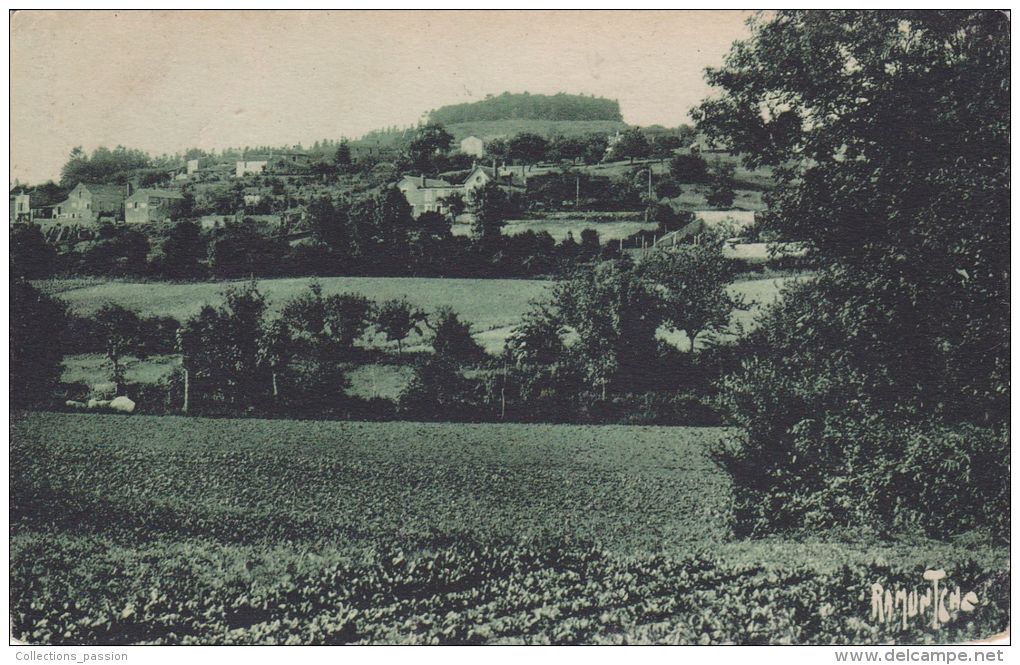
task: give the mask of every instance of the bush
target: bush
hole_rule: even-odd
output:
[[[455,311],[448,307],[440,307],[435,314],[435,321],[431,326],[434,331],[432,345],[436,355],[449,359],[457,363],[470,363],[482,360],[486,355],[484,349],[471,336],[470,325],[461,321]]]
[[[10,292],[9,387],[11,406],[40,406],[52,400],[52,394],[61,374],[62,351],[60,341],[66,321],[66,309],[63,304],[45,295],[23,280],[12,281]]]
[[[463,377],[454,363],[445,356],[436,355],[421,359],[416,365],[414,374],[399,396],[398,405],[398,412],[409,419],[426,420],[457,420],[470,419],[479,412],[478,405],[477,385]]]
[[[704,159],[697,155],[685,154],[678,154],[671,159],[670,166],[670,172],[672,176],[677,182],[684,183],[706,183],[709,179],[708,166]]]
[[[889,406],[888,394],[874,390],[874,385],[852,366],[844,354],[830,353],[824,359],[803,354],[782,359],[767,357],[745,361],[741,370],[723,379],[722,401],[743,430],[713,452],[717,462],[732,478],[735,497],[735,529],[741,536],[805,530],[866,529],[883,535],[899,529],[920,530],[933,537],[946,538],[982,526],[991,527],[998,537],[1008,533],[1008,489],[1009,448],[1005,430],[964,424],[949,424]]]

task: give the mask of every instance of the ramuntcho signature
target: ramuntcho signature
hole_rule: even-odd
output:
[[[886,589],[879,582],[871,586],[871,620],[881,623],[892,623],[899,619],[903,629],[907,628],[909,621],[914,620],[926,621],[930,614],[930,627],[935,630],[953,621],[962,613],[972,613],[981,602],[974,591],[963,593],[958,585],[951,591],[948,583],[942,583],[947,573],[941,569],[924,571],[923,579],[931,585],[921,593],[918,589],[907,590],[902,588]]]

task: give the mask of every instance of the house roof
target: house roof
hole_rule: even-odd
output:
[[[168,190],[143,188],[137,190],[128,198],[130,199],[147,197],[152,196],[152,197],[171,198],[179,199],[184,197],[181,192]]]
[[[457,186],[445,180],[429,178],[424,178],[425,182],[424,187],[421,183],[422,177],[408,174],[403,176],[402,181],[406,180],[411,181],[419,188],[447,188]]]
[[[465,184],[472,176],[477,171],[482,171],[491,179],[496,180],[499,184],[506,186],[523,188],[526,186],[521,180],[518,174],[513,173],[500,175],[491,167],[479,165],[475,165],[464,179]]]
[[[82,187],[95,196],[114,197],[124,198],[126,195],[124,186],[120,185],[97,184],[89,183],[79,183],[78,187]]]

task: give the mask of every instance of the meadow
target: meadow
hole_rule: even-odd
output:
[[[507,337],[534,300],[544,298],[551,287],[551,282],[540,280],[472,280],[468,279],[335,277],[318,279],[325,294],[349,291],[360,293],[373,300],[404,297],[417,306],[430,311],[443,304],[451,306],[471,325],[474,337],[490,354],[500,354]],[[224,289],[231,282],[160,283],[158,289],[147,283],[110,280],[77,279],[43,281],[36,283],[42,290],[63,300],[77,314],[88,315],[107,302],[120,304],[146,316],[172,316],[182,321],[197,312],[203,304],[217,304]],[[733,312],[730,332],[716,336],[720,340],[732,339],[753,327],[755,318],[761,307],[774,300],[790,277],[736,281],[730,288],[732,293],[743,297],[752,307]],[[354,369],[351,374],[351,395],[395,399],[410,377],[410,368],[381,364],[372,364]],[[78,354],[64,356],[62,382],[83,383],[101,392],[111,387],[109,366],[102,354]],[[169,374],[179,362],[176,356],[158,356],[141,360],[131,357],[125,358],[126,377],[129,382],[153,384]],[[277,312],[287,300],[301,293],[311,283],[309,278],[260,280],[259,288],[267,296],[271,311]],[[690,346],[684,333],[662,330],[658,337],[680,348]],[[404,347],[409,352],[426,351],[430,348],[421,335],[413,334]],[[393,347],[380,336],[370,334],[363,344],[373,348]],[[699,339],[699,348],[710,342],[706,336]]]
[[[916,540],[862,545],[834,540],[734,541],[728,531],[729,483],[708,457],[713,444],[735,433],[720,428],[311,422],[34,413],[13,418],[11,453],[11,574],[13,635],[35,643],[837,643],[878,641],[937,642],[990,635],[1008,622],[1008,550]],[[981,603],[973,615],[933,631],[919,621],[906,628],[869,618],[870,584],[921,586],[921,572],[934,561],[947,570],[954,582],[977,590]]]

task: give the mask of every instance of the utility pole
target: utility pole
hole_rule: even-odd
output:
[[[575,175],[575,210],[579,210],[579,175]]]

